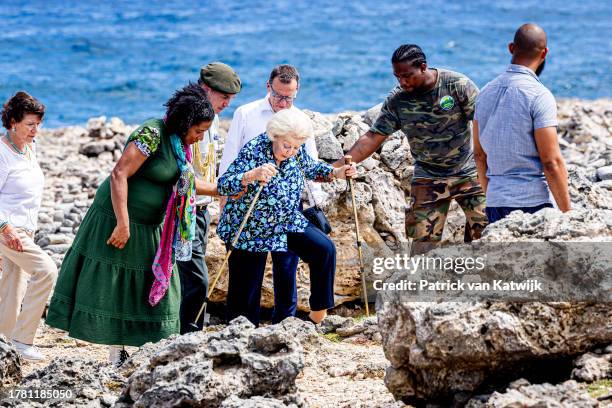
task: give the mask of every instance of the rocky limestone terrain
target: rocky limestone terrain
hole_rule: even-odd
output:
[[[209,326],[206,331],[171,337],[154,344],[150,342],[134,352],[123,366],[116,370],[107,362],[103,350],[96,359],[82,354],[83,345],[71,343],[62,357],[54,358],[50,364],[22,374],[21,361],[12,346],[0,339],[1,360],[4,366],[12,365],[15,369],[0,371],[0,378],[6,386],[35,387],[73,390],[73,397],[70,401],[48,400],[26,401],[9,398],[0,391],[0,406],[5,407],[133,407],[199,406],[204,407],[360,407],[400,408],[405,404],[395,401],[384,385],[383,378],[387,362],[382,352],[375,318],[358,320],[333,316],[316,330],[312,323],[290,318],[277,325],[255,328],[245,318],[238,318],[229,325]]]
[[[434,304],[401,302],[385,293],[378,300],[378,317],[361,320],[331,315],[319,329],[291,318],[281,325],[253,328],[244,321],[144,346],[118,371],[107,364],[105,347],[77,342],[42,324],[36,341],[52,359],[51,364],[22,362],[12,346],[0,339],[0,386],[63,387],[79,390],[73,402],[0,400],[0,406],[154,406],[156,400],[195,406],[256,407],[310,406],[315,407],[399,407],[405,404],[472,407],[607,406],[611,400],[612,320],[609,305],[564,303],[488,304],[483,302]],[[559,107],[561,145],[570,173],[570,190],[574,211],[564,214],[549,210],[532,215],[517,213],[487,228],[481,242],[526,241],[609,241],[612,234],[612,101],[560,101]],[[36,241],[60,264],[100,183],[108,176],[132,128],[117,119],[93,118],[86,126],[43,131],[39,138],[39,160],[47,178]],[[355,188],[367,266],[373,257],[390,255],[407,242],[403,227],[413,168],[406,140],[394,133],[378,152],[359,165]],[[360,298],[360,279],[355,247],[351,203],[343,180],[321,186],[327,195],[320,202],[335,229],[331,235],[338,249],[336,300],[337,305]],[[376,117],[378,106],[362,114],[349,112],[336,115],[309,113],[315,125],[317,146],[322,159],[332,160],[341,156]],[[451,206],[443,239],[450,244],[462,241],[465,218],[455,204]],[[218,212],[218,204],[212,204],[213,230],[206,257],[212,274],[218,269],[225,251],[214,230]],[[306,309],[309,292],[308,270],[301,264],[298,273],[298,296],[301,310]],[[268,307],[273,304],[272,286],[268,269],[261,303]],[[227,282],[222,277],[212,300],[223,301]],[[381,279],[368,268],[368,280]],[[281,387],[274,383],[274,375],[284,379]],[[390,280],[402,278],[397,272]]]

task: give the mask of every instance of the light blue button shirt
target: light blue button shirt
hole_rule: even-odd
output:
[[[525,66],[511,64],[504,73],[486,85],[476,99],[475,118],[478,122],[479,140],[487,156],[487,175],[488,181],[487,196],[487,207],[531,207],[551,203],[550,194],[543,171],[543,166],[539,156],[534,137],[534,129],[558,126],[556,104],[552,94],[539,80],[533,71]]]

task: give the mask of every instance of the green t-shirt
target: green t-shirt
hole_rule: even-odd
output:
[[[437,68],[438,76],[434,89],[421,94],[407,93],[399,86],[393,89],[385,101],[379,116],[369,131],[387,136],[401,129],[407,137],[415,163],[414,178],[423,178],[440,179],[452,177],[476,176],[476,168],[474,163],[469,122],[473,119],[475,102],[478,92],[477,87],[466,75]]]

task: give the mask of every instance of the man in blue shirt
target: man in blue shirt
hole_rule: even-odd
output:
[[[556,103],[552,94],[540,81],[538,77],[543,70],[546,56],[548,52],[546,34],[542,28],[534,24],[524,24],[516,32],[513,42],[508,45],[513,59],[506,71],[484,87],[477,98],[476,103],[473,134],[474,154],[480,183],[486,194],[486,213],[490,224],[505,217],[514,210],[533,213],[543,208],[552,206],[550,196],[551,192],[559,209],[564,212],[570,210],[570,202],[568,190],[567,171],[561,154],[557,137],[557,118]]]

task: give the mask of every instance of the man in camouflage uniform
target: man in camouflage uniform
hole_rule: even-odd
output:
[[[419,244],[413,253],[419,253],[441,241],[444,225],[451,200],[455,200],[463,210],[467,219],[465,234],[466,242],[480,237],[487,222],[485,211],[485,195],[478,181],[471,145],[471,133],[470,122],[473,118],[475,101],[479,89],[466,75],[446,70],[428,68],[425,56],[421,48],[413,44],[399,46],[392,56],[393,71],[399,83],[391,92],[384,102],[380,114],[368,132],[360,137],[348,152],[356,162],[362,161],[378,149],[388,136],[401,129],[408,139],[415,164],[414,174],[411,186],[411,207],[406,216],[406,234]],[[339,166],[342,161],[338,161],[334,166]]]

